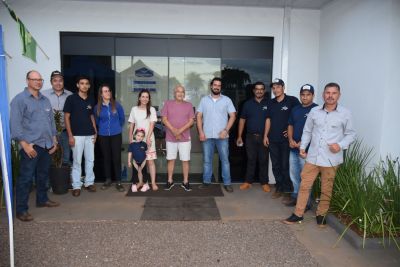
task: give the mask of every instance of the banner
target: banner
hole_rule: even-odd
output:
[[[11,143],[9,117],[9,113],[8,92],[6,84],[5,55],[3,45],[3,34],[2,25],[0,25],[0,115],[0,146],[1,166],[3,182],[4,192],[6,203],[8,217],[9,227],[10,258],[10,266],[14,266],[14,250],[13,227],[12,196],[12,187],[13,189],[12,180],[11,155]]]

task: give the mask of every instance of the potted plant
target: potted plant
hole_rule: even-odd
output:
[[[63,166],[62,162],[63,156],[63,151],[62,146],[58,144],[57,150],[52,154],[52,163],[50,169],[50,184],[54,194],[63,194],[67,193],[70,183],[70,166]],[[57,133],[59,137],[63,130],[62,123],[62,112],[54,109],[54,119],[56,127]]]

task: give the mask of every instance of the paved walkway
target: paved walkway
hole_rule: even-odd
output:
[[[140,221],[145,199],[140,197],[126,197],[112,188],[95,193],[83,192],[79,198],[74,198],[70,195],[50,195],[51,199],[61,202],[61,206],[53,209],[45,208],[35,208],[32,200],[30,212],[35,218],[34,223],[15,222],[16,266],[190,266],[370,266],[400,266],[400,252],[389,250],[356,250],[344,240],[339,243],[338,247],[332,248],[338,237],[332,228],[320,229],[316,227],[314,218],[310,211],[306,214],[305,223],[300,225],[286,226],[279,221],[289,215],[292,210],[282,205],[279,200],[272,200],[269,193],[263,193],[259,184],[247,191],[241,191],[235,186],[235,193],[215,198],[221,215],[221,221],[201,222],[158,222]],[[8,258],[6,215],[4,211],[0,215],[0,266],[6,266]]]

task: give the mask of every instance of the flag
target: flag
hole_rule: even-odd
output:
[[[22,54],[27,57],[36,62],[36,49],[37,45],[36,41],[32,36],[23,23],[16,15],[14,11],[10,8],[6,2],[3,2],[4,4],[7,8],[11,16],[19,25],[20,39],[21,37],[22,47],[23,49]]]
[[[24,24],[19,20],[18,21],[20,33],[20,37],[22,42],[23,52],[22,54],[27,57],[31,59],[35,62],[36,62],[36,49],[37,45],[36,41],[29,32],[26,28]]]
[[[0,25],[0,112],[0,149],[1,167],[3,182],[3,187],[5,195],[7,209],[9,228],[10,257],[10,266],[14,266],[14,249],[13,226],[12,201],[12,187],[13,189],[12,180],[11,155],[11,140],[9,122],[9,113],[8,92],[6,84],[6,68],[4,52],[3,47],[3,36],[2,25]]]

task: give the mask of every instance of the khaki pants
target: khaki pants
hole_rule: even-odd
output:
[[[328,211],[332,194],[334,180],[338,166],[330,167],[323,167],[312,164],[306,162],[301,173],[301,182],[296,205],[295,211],[295,215],[300,217],[303,216],[312,187],[315,180],[319,173],[321,173],[321,192],[320,201],[315,215],[325,215]]]

